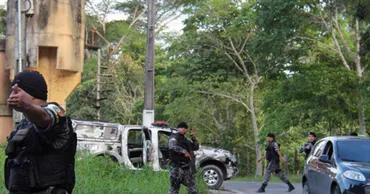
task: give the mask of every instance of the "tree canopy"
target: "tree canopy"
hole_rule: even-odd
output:
[[[155,119],[169,122],[173,126],[182,121],[186,121],[195,128],[202,144],[229,149],[238,155],[242,174],[253,174],[262,175],[262,166],[257,164],[255,158],[262,155],[266,132],[272,132],[276,134],[285,154],[293,156],[296,148],[306,141],[306,134],[310,131],[316,132],[320,138],[330,135],[346,135],[353,131],[368,134],[370,115],[370,75],[369,71],[370,29],[370,1],[320,0],[180,0],[158,2],[157,34],[155,74]],[[88,42],[102,47],[103,55],[102,63],[108,67],[107,72],[114,76],[103,88],[110,91],[102,95],[108,99],[102,102],[102,120],[124,124],[141,124],[143,106],[146,35],[146,15],[147,9],[145,1],[129,1],[117,4],[104,0],[105,4],[95,5],[91,3],[87,7],[86,37]],[[82,82],[68,99],[67,111],[74,118],[94,120],[96,116],[95,102],[96,90],[97,54],[87,50]],[[178,19],[182,15],[184,28],[174,33],[164,31],[170,21]],[[111,10],[126,14],[128,18],[118,21],[106,21],[105,14]],[[289,168],[293,170],[294,164],[289,162]]]

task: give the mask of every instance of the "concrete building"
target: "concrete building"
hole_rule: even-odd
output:
[[[64,108],[66,108],[66,100],[73,90],[80,82],[83,68],[84,52],[85,7],[85,0],[64,0],[60,1],[50,0],[33,0],[34,4],[33,12],[22,15],[22,35],[23,69],[36,70],[43,74],[48,84],[48,102],[58,102]],[[6,43],[2,42],[3,48],[5,43],[5,52],[0,50],[0,118],[0,142],[4,141],[9,132],[3,129],[11,128],[11,122],[9,122],[9,109],[5,106],[7,97],[9,93],[10,83],[16,72],[15,65],[18,59],[17,44],[17,27],[16,23],[17,11],[15,1],[9,0],[7,6],[7,26]],[[24,3],[23,9],[27,9],[28,4]],[[6,118],[2,114],[6,114]]]

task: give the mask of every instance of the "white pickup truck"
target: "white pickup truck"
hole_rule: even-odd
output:
[[[172,133],[177,133],[177,130],[166,126],[161,126],[153,125],[148,128],[137,125],[123,125],[103,122],[76,120],[72,120],[74,128],[77,134],[78,141],[77,150],[83,150],[88,151],[87,153],[99,156],[106,155],[110,156],[113,160],[123,165],[129,169],[136,170],[145,165],[149,165],[156,171],[166,170],[168,168],[169,156],[168,142],[169,138]],[[237,161],[236,157],[227,150],[200,146],[199,150],[195,152],[197,169],[201,171],[203,179],[210,189],[217,189],[222,185],[224,180],[230,179],[238,174]]]

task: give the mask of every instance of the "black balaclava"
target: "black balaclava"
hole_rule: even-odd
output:
[[[33,97],[42,100],[47,101],[47,92],[48,94],[47,86],[46,82],[44,78],[39,72],[35,71],[33,71],[25,70],[25,71],[18,73],[15,77],[12,83],[12,87],[13,86],[17,83],[19,88],[20,88],[29,94]]]

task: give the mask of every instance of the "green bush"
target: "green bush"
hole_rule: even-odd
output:
[[[76,160],[76,186],[73,193],[76,194],[162,194],[167,193],[170,185],[168,172],[155,172],[150,169],[144,169],[135,171],[124,169],[123,167],[107,158],[103,157],[97,157],[89,156],[91,157],[86,157],[80,160]],[[206,186],[202,182],[198,175],[197,178],[199,193],[208,193]],[[4,152],[4,148],[0,148],[0,160],[1,170],[3,168],[5,157]],[[2,185],[0,188],[0,194],[7,193],[7,190]],[[187,193],[183,185],[180,193],[184,194]],[[1,184],[4,184],[3,176],[1,174],[0,179]]]

